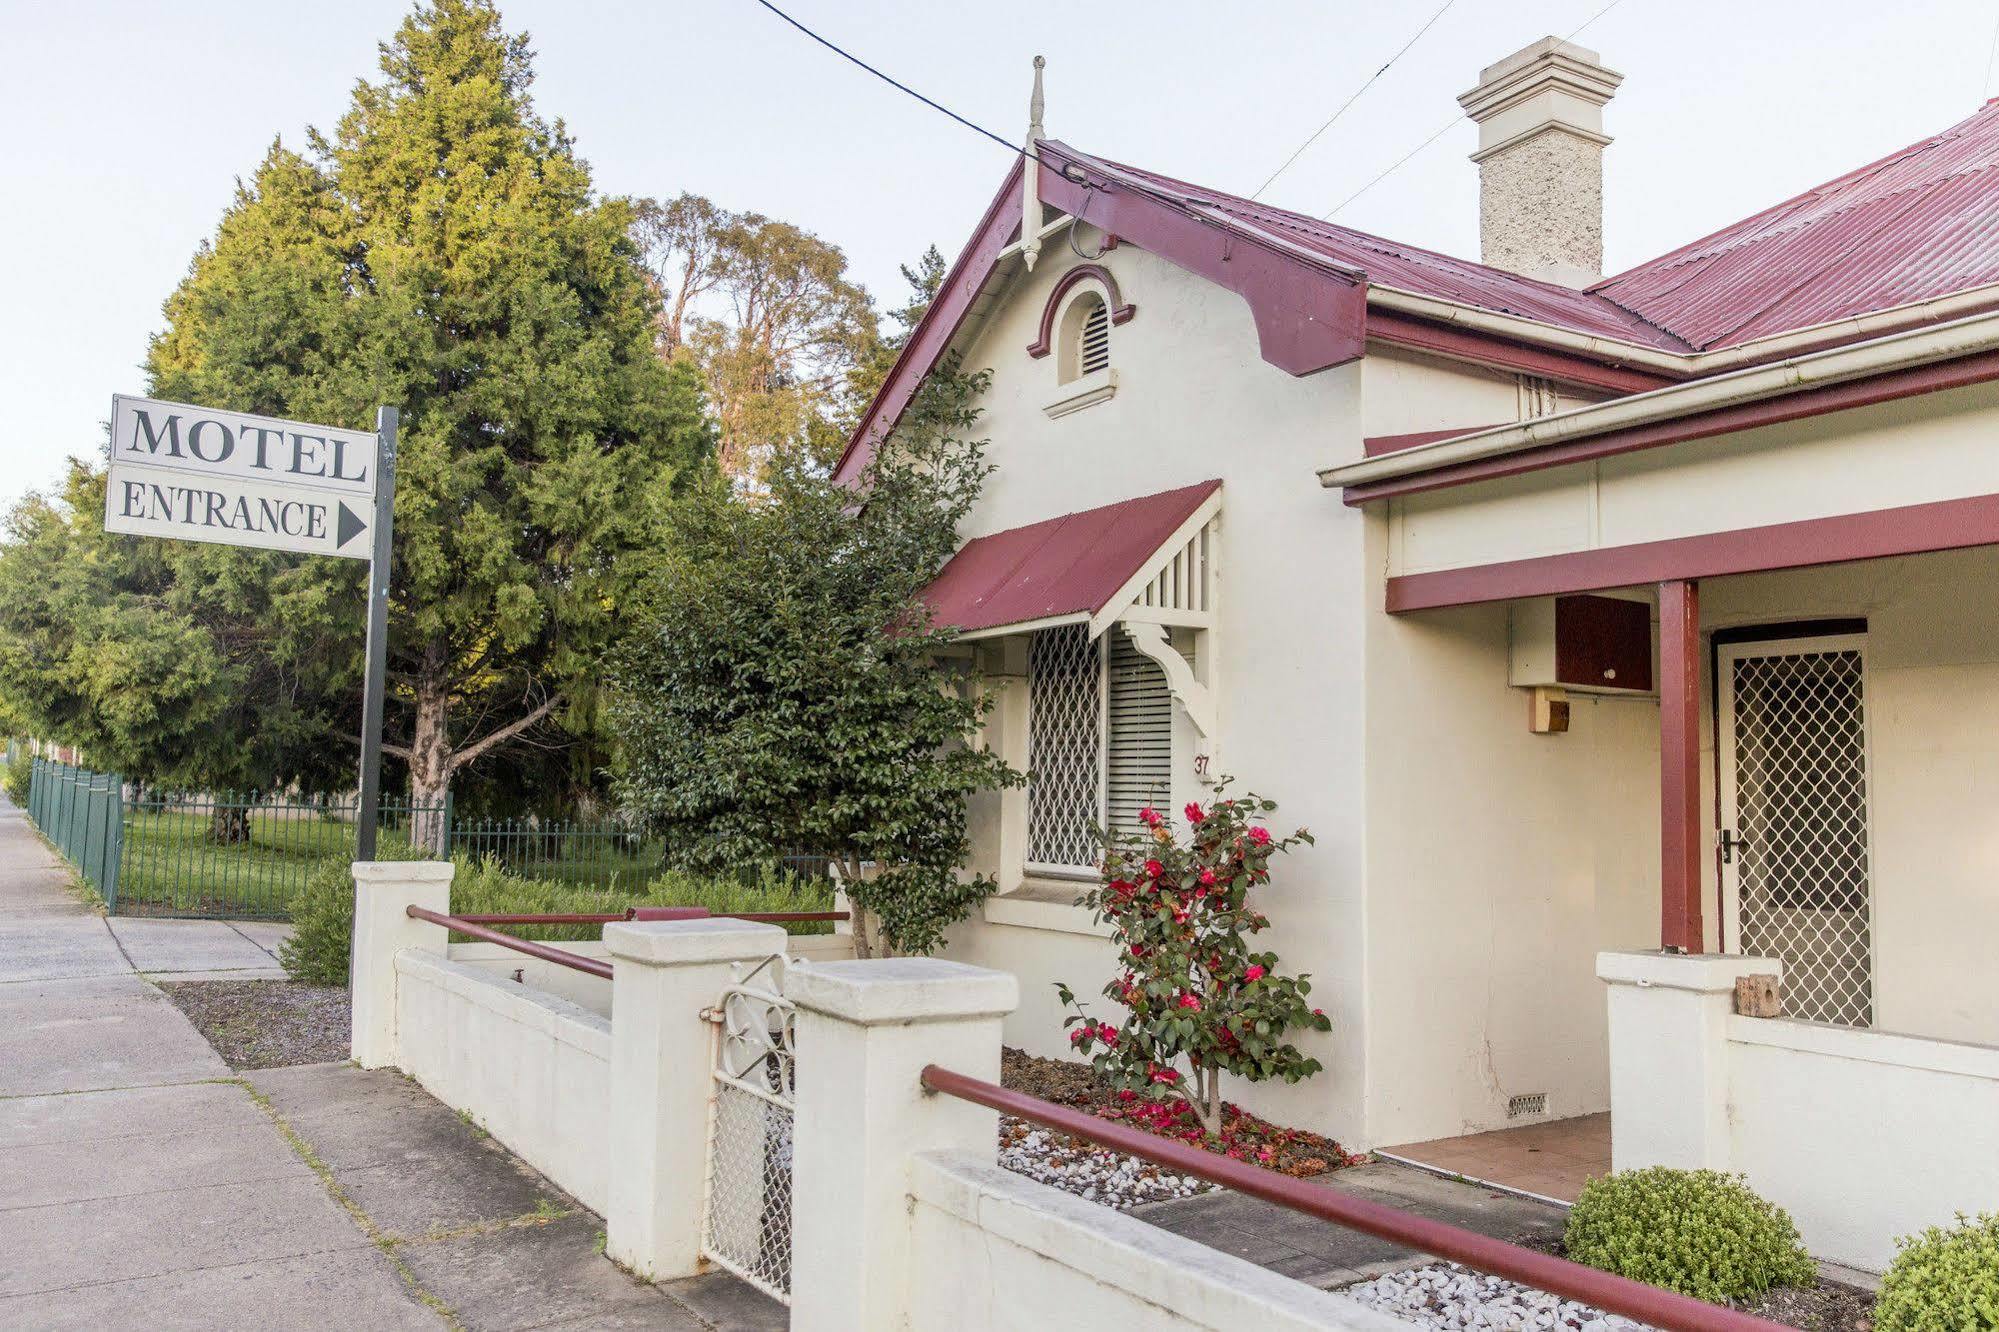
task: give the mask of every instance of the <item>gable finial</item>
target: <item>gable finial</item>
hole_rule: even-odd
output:
[[[1022,257],[1028,270],[1032,270],[1040,252],[1039,234],[1044,221],[1042,207],[1038,192],[1038,141],[1045,137],[1043,122],[1045,103],[1043,81],[1044,57],[1036,55],[1033,60],[1034,75],[1030,104],[1030,120],[1026,138],[1023,171]]]

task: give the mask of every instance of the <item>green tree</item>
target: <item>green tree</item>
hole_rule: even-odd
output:
[[[154,394],[227,407],[360,427],[381,401],[403,408],[392,585],[390,754],[406,761],[413,800],[439,802],[460,770],[504,745],[534,736],[588,735],[597,727],[596,673],[624,618],[634,554],[659,542],[674,493],[696,483],[714,447],[697,371],[654,355],[658,298],[629,236],[633,206],[598,196],[565,128],[536,113],[527,37],[506,32],[488,0],[441,0],[417,9],[381,51],[379,81],[361,83],[332,136],[313,134],[311,158],[274,146],[174,295],[146,365]],[[343,608],[331,632],[359,655],[360,569],[350,564],[305,578],[314,596]]]
[[[933,243],[919,258],[915,266],[899,264],[901,275],[912,291],[904,305],[888,313],[894,328],[884,336],[877,338],[865,357],[858,361],[849,375],[849,391],[853,400],[864,406],[877,393],[936,296],[948,272],[948,266],[942,254]]]
[[[983,378],[937,373],[863,476],[864,504],[800,456],[778,459],[763,503],[748,504],[718,485],[693,497],[672,514],[673,535],[643,597],[642,624],[618,659],[613,710],[622,764],[616,788],[625,806],[644,817],[682,868],[713,872],[800,848],[837,860],[860,916],[855,933],[860,954],[926,952],[995,885],[958,873],[967,853],[966,801],[973,793],[1023,780],[991,751],[970,741],[990,706],[974,680],[939,663],[951,634],[930,624],[921,590],[956,547],[956,528],[987,474],[982,445],[967,440]]]
[[[347,723],[332,706],[358,686],[357,660],[340,637],[340,620],[348,614],[310,561],[208,545],[111,536],[103,532],[104,473],[73,461],[61,497],[30,496],[10,513],[0,547],[0,694],[10,721],[31,733],[75,745],[90,763],[151,784],[249,789],[291,784],[319,792],[351,780],[352,750],[327,746],[325,736]]]

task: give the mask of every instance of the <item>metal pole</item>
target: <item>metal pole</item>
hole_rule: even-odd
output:
[[[395,470],[400,408],[381,405],[377,419],[378,448],[373,540],[369,571],[369,591],[356,846],[356,859],[364,862],[375,859],[380,790],[381,738],[384,706]]]

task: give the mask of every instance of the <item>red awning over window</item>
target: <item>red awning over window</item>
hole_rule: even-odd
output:
[[[958,551],[925,591],[936,624],[970,632],[1041,621],[1094,616],[1135,576],[1222,485],[1218,479],[1068,515],[974,539]]]

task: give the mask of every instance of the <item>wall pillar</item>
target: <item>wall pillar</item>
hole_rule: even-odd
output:
[[[797,1332],[863,1332],[906,1325],[912,1241],[909,1164],[914,1153],[958,1149],[991,1158],[996,1154],[997,1112],[945,1095],[924,1092],[919,1071],[929,1063],[996,1083],[1000,1076],[1000,1020],[1018,1004],[1018,981],[1010,974],[926,957],[822,964],[788,970],[784,992],[797,1006],[797,1076],[794,1133],[791,1327]]]
[[[1608,952],[1597,955],[1597,976],[1607,984],[1613,1157],[1614,1171],[1657,1165],[1731,1170],[1727,1033],[1736,978],[1753,973],[1781,973],[1781,963],[1772,959],[1719,954],[1696,955]]]
[[[661,1281],[699,1272],[712,1080],[713,1027],[701,1016],[736,978],[733,963],[753,964],[786,951],[786,934],[782,927],[719,917],[606,924],[602,937],[613,962],[609,1133],[606,1146],[612,1165],[606,1220],[606,1254],[642,1277]]]
[[[1704,843],[1700,813],[1700,657],[1698,584],[1688,579],[1660,583],[1660,618],[1661,912],[1661,946],[1695,955],[1705,948],[1702,906],[1702,855]]]
[[[351,1056],[364,1069],[398,1065],[395,954],[411,949],[446,956],[449,932],[442,926],[408,917],[406,907],[414,905],[448,915],[454,865],[448,861],[364,861],[351,864],[355,901],[350,960]]]

